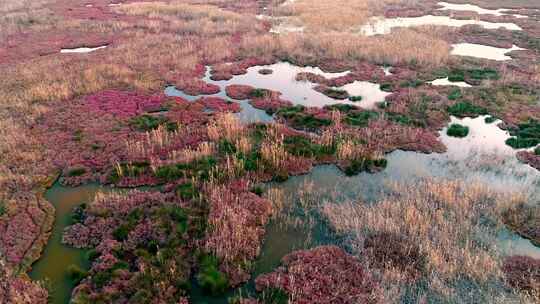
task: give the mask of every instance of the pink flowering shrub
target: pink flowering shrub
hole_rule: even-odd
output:
[[[226,93],[228,97],[233,99],[240,100],[244,100],[248,99],[252,97],[252,93],[255,88],[251,86],[247,85],[230,85],[226,87]]]
[[[259,292],[269,289],[281,289],[289,295],[289,303],[333,303],[337,304],[348,303],[382,303],[381,289],[370,272],[365,269],[358,260],[341,249],[334,246],[322,246],[309,250],[296,251],[282,258],[282,266],[271,273],[259,276],[256,280],[256,287]]]
[[[175,82],[177,90],[178,89],[189,95],[195,96],[202,95],[211,95],[216,94],[220,92],[220,87],[217,85],[209,83],[197,78],[181,78]]]

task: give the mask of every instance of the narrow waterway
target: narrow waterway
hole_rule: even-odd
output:
[[[69,302],[74,285],[70,279],[67,270],[70,265],[76,265],[82,268],[88,268],[89,266],[85,257],[85,250],[78,249],[63,245],[61,241],[64,228],[72,224],[71,215],[73,208],[81,204],[90,202],[102,187],[96,184],[90,184],[73,188],[61,186],[57,181],[45,194],[46,199],[54,205],[56,212],[56,217],[51,236],[40,259],[33,266],[29,276],[34,280],[45,281],[51,292],[50,304],[65,304]]]

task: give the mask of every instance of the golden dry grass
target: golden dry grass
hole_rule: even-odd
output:
[[[390,233],[404,238],[419,247],[421,254],[425,257],[426,267],[422,276],[428,284],[428,290],[436,292],[451,301],[460,299],[462,291],[454,283],[461,280],[471,280],[477,283],[475,292],[483,293],[494,302],[501,292],[488,285],[493,280],[503,281],[500,258],[494,243],[497,225],[500,225],[500,214],[509,207],[523,202],[525,197],[516,193],[503,193],[495,192],[481,184],[467,183],[457,180],[427,180],[417,182],[392,185],[392,192],[376,204],[370,205],[361,202],[341,204],[327,204],[322,207],[322,212],[329,220],[331,225],[337,232],[353,236],[352,244],[359,256],[363,256],[363,242],[367,236],[377,233]],[[407,275],[392,267],[380,270],[389,298],[398,301],[406,289]],[[484,224],[488,218],[496,228]],[[427,290],[420,291],[420,298],[427,295]],[[512,299],[497,299],[507,303]]]
[[[289,16],[289,19],[293,19],[293,23],[304,26],[311,30],[324,31],[334,30],[341,31],[356,27],[367,22],[370,17],[382,14],[383,9],[386,5],[399,4],[412,4],[417,2],[417,0],[336,0],[332,1],[318,0],[297,0],[285,5],[279,6],[275,12],[278,16]]]

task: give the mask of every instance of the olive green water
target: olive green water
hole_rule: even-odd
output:
[[[46,192],[45,196],[54,206],[56,210],[56,217],[51,236],[41,258],[33,265],[30,273],[30,277],[35,280],[45,281],[50,288],[51,295],[50,300],[50,304],[64,304],[69,303],[70,296],[74,285],[69,278],[67,271],[68,267],[73,264],[85,268],[89,267],[84,256],[85,251],[63,245],[61,241],[64,228],[71,224],[71,213],[73,208],[81,204],[90,202],[101,188],[99,185],[93,184],[86,185],[74,188],[64,187],[57,183],[53,187]]]

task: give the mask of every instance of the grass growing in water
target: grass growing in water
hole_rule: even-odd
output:
[[[462,138],[467,136],[469,133],[469,127],[458,124],[451,124],[447,131],[447,135],[449,136]]]

